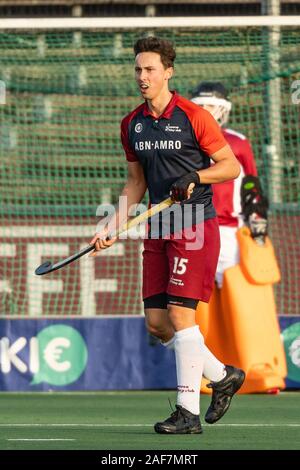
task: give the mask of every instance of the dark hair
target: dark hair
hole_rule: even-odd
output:
[[[134,50],[135,56],[142,52],[154,52],[160,54],[161,61],[165,68],[174,67],[174,63],[176,56],[175,48],[171,42],[157,37],[149,36],[151,37],[142,38],[137,41],[134,46]]]

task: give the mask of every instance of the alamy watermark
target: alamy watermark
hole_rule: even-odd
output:
[[[0,105],[6,104],[6,85],[4,81],[0,80]]]
[[[128,217],[136,217],[150,209],[143,204],[135,204],[128,208],[127,200],[127,196],[120,196],[117,211],[115,206],[110,204],[102,204],[97,207],[96,215],[101,218],[96,227],[96,233],[103,239],[109,236],[112,238],[118,233],[118,227],[126,229],[117,235],[119,239],[146,239],[185,240],[185,250],[199,250],[203,247],[204,239],[204,204],[175,204],[146,219],[139,222],[127,230],[126,227]]]
[[[298,105],[296,104],[300,104],[300,80],[296,80],[292,82],[291,87],[292,92],[291,97],[292,103]]]

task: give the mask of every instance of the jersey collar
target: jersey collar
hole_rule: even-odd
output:
[[[160,115],[158,119],[164,118],[169,119],[171,118],[173,111],[177,103],[179,95],[178,94],[176,91],[171,91],[172,95],[173,95],[164,112],[162,115]],[[143,106],[143,115],[146,116],[150,116],[154,117],[149,109],[146,100]]]

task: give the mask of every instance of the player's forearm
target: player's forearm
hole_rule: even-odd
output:
[[[240,166],[238,162],[235,157],[231,158],[226,158],[218,161],[210,167],[206,169],[200,170],[197,172],[199,176],[201,184],[210,184],[219,183],[234,179],[238,177],[240,173]]]
[[[136,180],[133,178],[128,177],[128,179],[125,185],[121,194],[122,198],[122,207],[118,207],[117,213],[119,214],[120,223],[123,223],[127,221],[129,212],[131,207],[136,204],[140,203],[143,198],[147,188],[146,184],[144,180]]]
[[[129,177],[122,191],[119,199],[119,203],[114,214],[111,217],[108,223],[108,232],[111,233],[117,232],[126,222],[128,220],[130,208],[141,201],[145,193],[147,187],[144,180],[139,180]]]
[[[221,161],[208,168],[197,172],[199,176],[201,184],[212,184],[224,182],[230,180],[237,178],[240,172],[240,168],[238,164],[233,163],[233,164],[225,161]]]

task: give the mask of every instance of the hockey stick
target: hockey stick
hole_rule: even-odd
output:
[[[149,218],[160,212],[173,204],[174,201],[169,197],[160,203],[152,207],[146,211],[140,214],[131,220],[125,223],[122,227],[118,229],[114,237],[118,237],[122,233],[132,228],[145,221]],[[94,245],[89,245],[81,250],[65,259],[58,262],[54,264],[49,261],[47,261],[40,265],[35,271],[35,275],[44,275],[59,269],[78,259],[88,253],[94,250]],[[113,237],[109,236],[108,235],[107,240]]]

